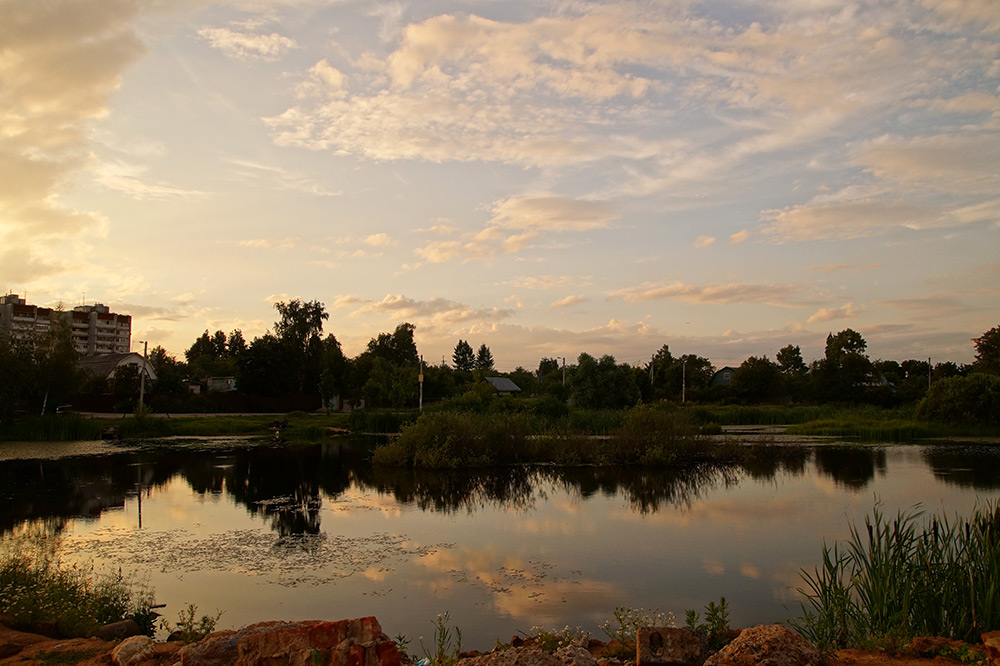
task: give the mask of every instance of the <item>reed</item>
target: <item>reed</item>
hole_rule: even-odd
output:
[[[852,525],[847,543],[823,546],[822,564],[811,572],[801,571],[806,587],[798,590],[804,597],[801,617],[789,621],[803,636],[823,648],[868,647],[898,643],[918,635],[942,636],[975,643],[983,632],[1000,627],[1000,595],[996,581],[1000,579],[1000,503],[988,503],[977,508],[971,517],[950,519],[934,515],[919,523],[922,512],[901,510],[892,520],[884,515],[877,504],[862,529]]]

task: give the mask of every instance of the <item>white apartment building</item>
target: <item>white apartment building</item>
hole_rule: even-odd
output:
[[[74,347],[84,356],[130,352],[131,316],[112,313],[107,306],[100,304],[78,306],[69,311],[64,311],[27,304],[25,300],[14,294],[7,294],[0,299],[0,335],[10,335],[20,337],[48,332],[53,317],[62,316],[69,320]]]

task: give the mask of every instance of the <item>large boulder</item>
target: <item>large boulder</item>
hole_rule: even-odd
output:
[[[0,624],[0,659],[18,654],[28,646],[50,640],[48,638],[35,634],[17,631]]]
[[[153,640],[146,636],[132,636],[119,643],[113,650],[111,654],[112,663],[118,666],[135,666],[140,663],[153,658],[155,654],[155,644]]]
[[[794,631],[786,627],[778,625],[760,625],[743,630],[737,638],[705,661],[705,666],[818,666],[822,660],[820,651]]]
[[[397,647],[382,631],[375,617],[336,621],[335,622],[313,621],[291,622],[262,622],[239,629],[217,632],[196,643],[186,646],[180,650],[181,663],[185,666],[268,666],[277,664],[299,666],[399,666],[400,659]]]
[[[982,635],[982,639],[987,653],[988,664],[991,666],[1000,666],[1000,631],[992,631]]]

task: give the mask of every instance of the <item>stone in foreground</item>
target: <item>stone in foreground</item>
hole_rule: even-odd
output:
[[[737,638],[717,653],[706,660],[705,666],[818,666],[821,661],[821,655],[818,649],[791,629],[777,625],[760,625],[743,630]]]
[[[375,617],[332,622],[316,621],[288,622],[260,622],[236,631],[224,631],[213,633],[201,641],[184,647],[180,652],[182,666],[270,666],[274,665],[311,666],[399,666],[400,660],[398,649],[383,632]]]
[[[642,628],[638,630],[636,644],[637,651],[636,662],[638,666],[700,666],[704,661],[702,640],[692,631],[681,628],[663,627],[661,628]]]

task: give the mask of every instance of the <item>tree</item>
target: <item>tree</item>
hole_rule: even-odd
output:
[[[59,310],[52,315],[48,331],[40,336],[36,345],[36,357],[38,361],[37,376],[43,393],[41,409],[43,414],[47,411],[64,402],[80,383],[81,377],[77,364],[79,354],[74,347],[69,319]]]
[[[269,333],[254,339],[238,362],[236,376],[238,388],[248,393],[271,396],[292,394],[298,389],[296,377],[287,370],[295,364],[289,347],[273,335]]]
[[[475,365],[475,369],[481,372],[489,372],[494,370],[494,363],[490,348],[483,343],[479,348],[476,354]]]
[[[633,370],[628,364],[619,365],[613,356],[605,355],[598,360],[586,353],[581,353],[572,376],[570,391],[574,404],[579,407],[587,409],[620,409],[633,406],[639,402],[640,394]]]
[[[370,340],[365,353],[375,358],[381,358],[394,365],[416,365],[419,361],[419,355],[414,340],[415,325],[408,323],[400,323],[392,334],[380,333],[377,337]]]
[[[329,318],[322,303],[318,301],[303,302],[298,299],[293,299],[287,303],[278,301],[274,306],[280,317],[274,327],[277,338],[286,348],[286,352],[289,363],[285,371],[291,370],[294,380],[294,392],[314,394],[319,392],[319,375],[318,368],[322,351],[322,342],[323,322]]]
[[[466,341],[460,339],[456,345],[454,350],[452,359],[456,370],[466,372],[471,372],[475,366],[475,354],[470,344]]]
[[[19,408],[19,403],[26,406],[36,384],[34,346],[31,341],[0,334],[0,424],[6,424],[11,422]]]
[[[1000,374],[1000,326],[996,326],[984,333],[978,338],[972,339],[976,348],[976,357],[973,367],[974,371],[992,374]]]
[[[155,372],[157,378],[151,389],[160,394],[186,394],[187,390],[184,382],[186,370],[185,366],[178,362],[176,358],[168,354],[164,348],[158,345],[149,352],[148,360]]]
[[[349,365],[339,342],[331,333],[323,340],[321,356],[321,369],[319,375],[319,386],[321,395],[326,405],[335,397],[344,395],[347,391],[349,386]]]
[[[733,374],[732,383],[732,390],[735,395],[748,402],[765,402],[779,397],[783,393],[782,375],[778,365],[772,362],[765,356],[759,358],[751,356],[739,366]]]
[[[779,350],[776,356],[777,365],[781,373],[787,375],[804,374],[808,371],[808,367],[805,363],[802,357],[800,347],[789,344]]]
[[[827,335],[825,358],[817,362],[815,369],[815,381],[818,394],[821,400],[839,402],[860,402],[864,400],[867,389],[872,383],[874,366],[865,353],[868,344],[859,333],[849,328],[834,335]]]
[[[137,407],[141,381],[139,367],[132,365],[122,365],[115,368],[111,380],[111,391],[114,401],[114,410],[124,413],[134,411]]]
[[[241,354],[245,352],[247,348],[247,344],[240,329],[236,329],[229,334],[227,350],[227,355],[231,358],[237,359]]]

